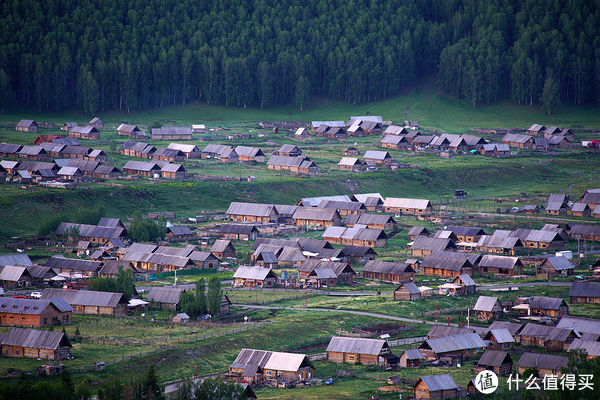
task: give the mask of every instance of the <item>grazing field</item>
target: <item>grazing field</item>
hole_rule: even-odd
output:
[[[393,121],[416,120],[423,126],[451,133],[462,133],[473,127],[506,128],[520,127],[526,128],[536,121],[549,125],[593,128],[600,129],[600,119],[597,107],[563,105],[555,115],[548,115],[538,106],[519,105],[508,101],[479,106],[473,109],[469,101],[456,99],[443,93],[430,81],[415,89],[388,100],[358,104],[322,99],[314,99],[309,107],[302,112],[292,105],[272,107],[262,109],[253,107],[243,108],[201,104],[190,104],[183,106],[171,106],[163,108],[159,112],[152,110],[128,114],[115,112],[100,113],[103,120],[113,124],[121,121],[147,125],[154,121],[159,120],[165,123],[207,123],[232,122],[278,121],[284,120],[297,121],[346,119],[351,115],[382,115],[384,119]],[[22,110],[0,116],[0,123],[16,122],[26,116],[38,120],[59,122],[89,120],[91,116],[73,112],[59,113],[40,113],[30,110]]]

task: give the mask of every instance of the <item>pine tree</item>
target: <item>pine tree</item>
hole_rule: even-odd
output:
[[[220,280],[215,277],[210,279],[208,286],[208,293],[207,300],[208,312],[212,315],[216,315],[219,313],[222,302],[222,290]]]
[[[153,364],[151,364],[148,369],[144,378],[143,383],[143,389],[144,399],[160,400],[164,400],[165,397],[164,392],[164,388],[161,386]]]

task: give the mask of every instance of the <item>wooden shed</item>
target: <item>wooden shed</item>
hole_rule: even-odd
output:
[[[38,132],[38,125],[34,120],[30,120],[22,119],[16,126],[16,131],[29,132],[34,132],[34,133]]]
[[[63,298],[56,298],[44,300],[15,298],[9,297],[2,297],[0,300],[0,325],[12,325],[28,327],[44,327],[59,324],[68,324],[72,322],[72,315],[73,309]]]
[[[309,359],[305,354],[286,353],[251,349],[242,349],[234,361],[229,367],[226,377],[227,379],[257,386],[268,384],[272,386],[281,386],[286,387],[287,385],[310,380],[314,368]]]
[[[379,280],[386,282],[394,283],[411,282],[416,271],[409,265],[405,263],[372,260],[367,262],[363,269],[363,278]]]
[[[486,321],[492,319],[496,319],[500,318],[503,314],[502,306],[500,304],[497,297],[485,296],[479,296],[477,301],[472,310],[474,311],[478,320],[482,320]]]
[[[417,368],[425,364],[425,360],[419,349],[406,349],[401,355],[399,359],[399,366],[405,368]]]
[[[239,266],[233,277],[234,284],[233,282],[234,287],[274,287],[278,279],[276,274],[269,268],[243,266]]]
[[[127,303],[123,298],[123,293],[106,292],[87,290],[69,290],[48,288],[43,291],[41,299],[49,299],[62,297],[66,302],[72,306],[75,314],[108,315],[118,316],[126,314],[127,310]]]

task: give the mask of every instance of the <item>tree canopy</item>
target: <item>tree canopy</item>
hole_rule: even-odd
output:
[[[194,102],[244,107],[254,105],[262,107],[290,103],[301,109],[315,96],[325,96],[354,103],[383,99],[414,84],[416,78],[438,74],[442,89],[458,97],[465,97],[475,106],[508,97],[522,104],[540,103],[544,84],[550,76],[557,83],[559,100],[576,104],[596,102],[600,99],[600,0],[490,0],[485,2],[464,0],[397,0],[362,2],[334,0],[308,0],[300,3],[290,0],[216,1],[168,0],[79,2],[4,0],[0,7],[0,112],[15,100],[42,110],[79,109],[90,114],[109,109],[128,111]]]

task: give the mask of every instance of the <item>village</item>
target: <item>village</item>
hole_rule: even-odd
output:
[[[166,395],[176,394],[183,376],[199,381],[212,376],[243,385],[247,398],[292,395],[364,385],[364,394],[390,398],[441,399],[481,395],[474,377],[483,370],[496,372],[505,391],[508,375],[533,373],[537,380],[564,375],[570,359],[588,360],[600,356],[600,187],[593,181],[580,192],[557,187],[553,193],[473,198],[459,187],[443,198],[425,198],[406,191],[401,198],[388,193],[347,191],[298,198],[292,203],[225,200],[226,208],[192,213],[165,210],[116,218],[102,214],[92,221],[59,220],[44,237],[7,240],[0,256],[0,330],[1,373],[11,377],[23,372],[52,377],[66,369],[88,376],[103,376],[154,362],[164,375]],[[282,171],[297,179],[351,173],[388,174],[403,170],[422,170],[421,161],[435,159],[449,164],[463,158],[484,157],[488,162],[535,157],[542,159],[580,153],[597,160],[598,141],[585,132],[535,124],[524,130],[481,130],[463,135],[429,133],[412,120],[397,125],[372,115],[341,121],[314,121],[305,127],[295,123],[260,123],[253,133],[219,131],[202,125],[156,127],[148,134],[137,125],[122,123],[114,130],[97,117],[83,125],[67,121],[60,129],[23,119],[16,127],[20,144],[0,143],[0,171],[6,184],[21,190],[86,189],[92,186],[148,180],[211,181],[235,179],[250,185]],[[141,240],[140,225],[159,232],[149,240]],[[179,365],[178,356],[184,350],[193,367]],[[206,145],[169,141],[200,141]],[[116,147],[113,138],[126,138]]]
[[[451,159],[456,156],[467,157],[481,156],[499,158],[538,155],[543,157],[574,152],[598,152],[600,144],[588,131],[574,133],[573,129],[535,124],[526,129],[475,129],[465,134],[450,134],[420,129],[417,121],[405,121],[401,125],[386,121],[379,116],[353,116],[347,121],[313,121],[305,126],[301,123],[259,123],[250,129],[216,127],[207,129],[205,124],[151,128],[149,134],[137,125],[123,123],[113,127],[96,116],[85,125],[66,121],[62,126],[23,119],[15,127],[17,143],[0,142],[0,177],[6,182],[21,183],[24,189],[36,185],[58,188],[75,188],[87,185],[111,184],[115,181],[131,181],[143,178],[154,180],[254,180],[284,173],[300,177],[313,177],[326,174],[373,173],[381,170],[420,169],[422,159]],[[212,141],[231,141],[239,144],[217,144]]]

